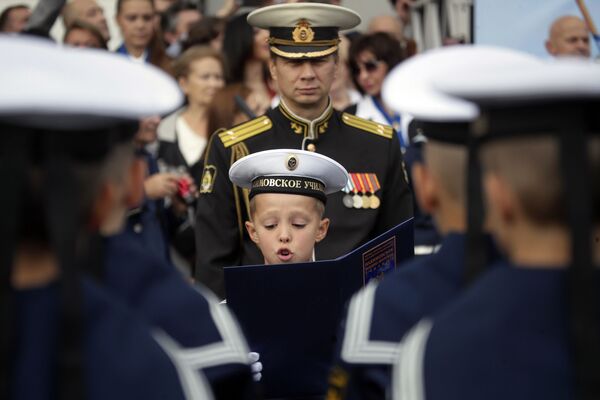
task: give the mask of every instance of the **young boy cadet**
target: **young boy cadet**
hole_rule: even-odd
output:
[[[146,114],[165,113],[177,107],[182,100],[176,84],[162,72],[121,60],[108,53],[62,49],[49,41],[20,37],[1,37],[0,52],[6,57],[0,65],[0,175],[5,189],[0,201],[4,214],[0,228],[2,235],[0,254],[0,397],[4,399],[175,399],[212,397],[201,371],[193,375],[181,369],[181,360],[166,345],[164,335],[147,325],[117,297],[85,275],[86,270],[94,269],[102,254],[93,250],[92,243],[99,232],[110,234],[119,229],[129,206],[141,197],[142,170],[135,161],[132,140],[139,118]]]
[[[433,314],[456,298],[465,286],[467,241],[467,180],[469,121],[477,115],[476,107],[466,102],[442,97],[435,91],[418,83],[436,71],[426,69],[428,63],[423,64],[422,57],[416,57],[391,72],[384,86],[384,95],[388,104],[415,117],[412,123],[428,138],[423,147],[423,159],[413,163],[412,171],[415,194],[421,209],[431,214],[443,238],[440,249],[437,253],[407,262],[377,285],[369,285],[355,296],[350,302],[341,342],[330,378],[329,399],[345,398],[349,399],[386,398],[389,394],[392,366],[397,354],[398,343],[409,329],[423,317]],[[483,54],[508,53],[510,57],[520,59],[528,57],[505,50],[489,48]],[[465,64],[472,62],[467,49],[459,58]],[[495,255],[490,247],[488,252]]]
[[[339,191],[346,186],[348,179],[347,171],[337,162],[325,156],[308,151],[289,149],[279,149],[259,152],[242,158],[232,165],[229,172],[230,180],[241,188],[249,189],[250,208],[250,220],[244,224],[252,241],[256,243],[263,255],[265,265],[314,261],[314,245],[326,237],[330,221],[323,217],[328,195]]]
[[[440,74],[430,83],[447,96],[459,96],[477,104],[482,113],[471,125],[471,134],[479,138],[490,231],[508,258],[479,279],[466,293],[432,319],[422,320],[403,340],[394,373],[393,392],[396,399],[595,399],[600,397],[600,344],[598,282],[599,247],[592,237],[599,229],[600,129],[600,70],[597,66],[573,60],[560,60],[539,65],[509,65],[503,57],[489,57],[485,68],[481,64],[482,56],[475,47],[472,65],[456,68],[455,57],[434,64]]]
[[[244,192],[234,186],[226,174],[233,162],[249,154],[270,149],[290,148],[314,151],[332,158],[344,166],[356,180],[348,196],[338,193],[331,195],[325,215],[331,218],[331,229],[328,236],[315,247],[316,259],[332,259],[348,253],[360,245],[412,217],[412,197],[406,179],[398,137],[391,127],[365,120],[333,109],[329,96],[331,86],[336,74],[338,61],[339,30],[352,28],[360,23],[360,16],[346,8],[327,4],[305,3],[292,3],[259,8],[248,15],[248,23],[257,28],[269,29],[269,44],[271,55],[269,70],[280,91],[281,104],[264,115],[233,128],[221,130],[211,137],[207,147],[198,203],[196,229],[197,256],[196,278],[220,296],[224,297],[223,270],[226,266],[256,264],[262,261],[260,252],[243,227],[248,218],[248,200]],[[373,177],[371,184],[364,180],[369,176]]]

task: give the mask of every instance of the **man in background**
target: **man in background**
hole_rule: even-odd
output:
[[[576,16],[567,15],[560,17],[553,22],[550,28],[548,38],[545,43],[545,47],[548,53],[554,57],[561,57],[565,56],[590,58],[590,33],[588,27],[582,19]]]

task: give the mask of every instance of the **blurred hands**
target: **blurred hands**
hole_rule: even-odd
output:
[[[170,197],[177,193],[177,184],[179,177],[178,175],[171,173],[157,173],[147,177],[144,182],[144,190],[146,195],[149,199],[156,200],[166,197]]]

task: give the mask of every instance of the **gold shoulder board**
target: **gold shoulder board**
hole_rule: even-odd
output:
[[[272,127],[272,121],[266,116],[262,116],[227,130],[218,133],[219,137],[223,143],[225,148],[227,148],[266,131]]]
[[[342,118],[343,122],[350,126],[384,137],[388,139],[392,139],[393,135],[393,128],[390,126],[382,124],[361,118],[351,114],[343,113]]]

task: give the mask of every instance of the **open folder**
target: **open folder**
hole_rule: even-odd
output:
[[[346,303],[353,294],[371,280],[376,279],[393,270],[403,261],[413,256],[413,222],[411,218],[346,255],[333,260],[292,264],[231,267],[224,268],[227,303],[238,319],[252,351],[260,353],[263,368],[261,384],[265,398],[295,398],[324,396],[327,386],[327,378],[337,338],[340,322]]]

